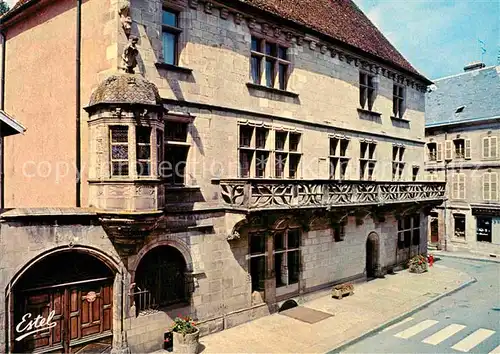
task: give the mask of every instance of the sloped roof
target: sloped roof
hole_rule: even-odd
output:
[[[239,2],[248,4],[281,17],[297,23],[340,41],[385,60],[416,75],[423,77],[397,50],[358,7],[352,0],[238,0]]]
[[[500,116],[500,66],[494,66],[466,72],[452,76],[435,80],[430,92],[426,93],[425,113],[427,126],[465,121],[469,122],[475,120],[491,118]]]

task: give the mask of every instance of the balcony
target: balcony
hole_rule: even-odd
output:
[[[231,208],[256,211],[261,210],[300,208],[330,208],[348,206],[378,206],[401,203],[430,202],[439,202],[445,200],[445,182],[390,182],[356,181],[316,180],[284,180],[262,179],[222,179],[217,181],[220,186],[220,191],[223,202]]]

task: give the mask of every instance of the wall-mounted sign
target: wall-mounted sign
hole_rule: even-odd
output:
[[[21,322],[15,326],[16,332],[21,335],[14,340],[19,341],[31,335],[54,328],[57,324],[56,322],[52,322],[52,320],[55,315],[55,311],[53,309],[46,318],[40,315],[33,319],[32,319],[32,314],[30,313],[23,315]]]

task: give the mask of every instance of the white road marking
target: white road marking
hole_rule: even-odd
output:
[[[438,322],[439,321],[431,320],[425,320],[403,331],[396,334],[395,333],[395,337],[404,338],[402,339],[407,339],[431,327],[437,324]]]
[[[500,354],[500,345],[498,346],[489,353],[490,354]]]
[[[480,328],[450,348],[458,351],[467,352],[495,333],[496,332],[491,330]]]
[[[436,345],[440,343],[465,328],[467,326],[455,324],[451,324],[443,329],[428,337],[423,340],[422,342],[433,345]]]
[[[390,331],[391,330],[399,326],[412,320],[414,319],[411,317],[409,317],[405,319],[386,328],[381,331],[382,332]]]

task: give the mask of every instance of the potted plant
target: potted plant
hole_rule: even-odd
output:
[[[196,326],[195,322],[188,316],[180,317],[182,316],[178,316],[174,319],[174,323],[172,327],[173,341],[173,348],[175,353],[198,354],[199,334],[199,330]]]
[[[428,270],[426,257],[422,255],[416,255],[410,260],[408,265],[409,267],[409,271],[413,273],[422,273],[427,271]]]

